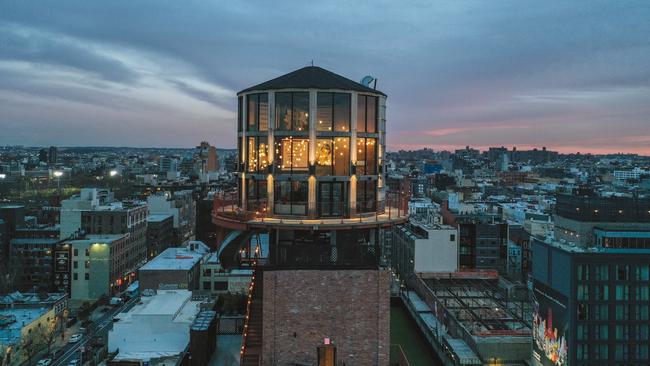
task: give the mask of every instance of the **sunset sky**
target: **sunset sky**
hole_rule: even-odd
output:
[[[0,1],[0,144],[79,146],[150,146],[191,147],[204,140],[224,149],[235,146],[236,92],[312,63],[357,81],[367,74],[379,78],[377,87],[388,95],[388,150],[421,148],[452,149],[469,145],[482,148],[490,146],[545,147],[564,152],[636,152],[650,155],[650,3],[646,1],[458,1],[343,1],[338,3],[303,1],[25,1]]]

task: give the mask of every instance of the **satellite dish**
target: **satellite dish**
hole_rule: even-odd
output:
[[[370,87],[370,83],[375,79],[371,76],[369,75],[362,78],[360,83],[367,87]]]

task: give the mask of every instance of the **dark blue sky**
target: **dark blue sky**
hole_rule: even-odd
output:
[[[205,139],[220,147],[234,147],[236,91],[306,65],[314,63],[355,80],[369,74],[379,78],[378,87],[389,95],[389,148],[452,148],[460,146],[546,146],[564,151],[635,152],[650,154],[650,1],[482,1],[340,1],[166,1],[0,1],[0,144],[48,145],[193,146]]]

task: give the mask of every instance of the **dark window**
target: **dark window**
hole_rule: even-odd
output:
[[[450,234],[450,241],[455,241],[455,234]]]
[[[319,216],[340,216],[345,215],[347,204],[347,188],[345,182],[319,182],[318,198]]]
[[[204,281],[203,284],[203,290],[211,290],[211,282],[209,281]]]
[[[274,209],[276,214],[285,215],[307,215],[308,188],[308,182],[304,181],[276,181],[274,189]]]
[[[361,213],[366,212],[374,212],[376,209],[376,195],[377,181],[371,180],[373,181],[358,181],[357,183],[356,194],[357,212]]]
[[[243,97],[239,96],[241,97],[238,97],[238,116],[237,131],[240,132],[242,131],[242,127],[243,107]]]
[[[227,291],[228,289],[228,282],[226,281],[215,281],[214,284],[214,290],[217,291]]]
[[[85,273],[85,274],[84,277],[85,275],[85,280],[89,280],[89,273]]]
[[[78,261],[73,261],[73,268],[76,269],[78,268]]]
[[[317,114],[316,131],[332,131],[333,127],[333,97],[332,93],[319,92],[317,95]]]
[[[267,202],[267,179],[256,180],[252,179],[248,179],[247,182],[246,193],[247,191],[247,203],[249,211],[262,211],[266,210]]]
[[[276,130],[283,131],[303,131],[307,132],[309,127],[309,92],[279,92],[275,94],[275,102]]]
[[[268,93],[261,93],[259,94],[252,94],[247,96],[247,131],[268,131]]]
[[[74,272],[76,273],[73,273],[73,280],[78,280],[78,273]]]
[[[357,105],[357,132],[377,133],[377,97],[369,96],[359,95]]]
[[[78,256],[78,249],[74,249],[73,251],[73,255],[76,256]]]
[[[351,101],[349,93],[339,93],[319,92],[317,95],[317,114],[316,131],[328,131],[349,132],[350,130]]]

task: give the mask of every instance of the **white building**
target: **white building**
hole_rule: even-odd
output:
[[[404,277],[411,273],[454,272],[458,270],[458,229],[451,226],[412,221],[407,224],[394,226],[393,233],[392,266]]]
[[[128,312],[118,314],[117,319],[108,335],[108,345],[109,353],[118,352],[112,362],[134,362],[139,364],[146,363],[151,365],[160,364],[175,365],[179,361],[182,354],[188,346],[190,338],[190,327],[200,310],[200,301],[192,301],[192,291],[182,290],[160,290],[153,296],[142,296],[141,302]]]

